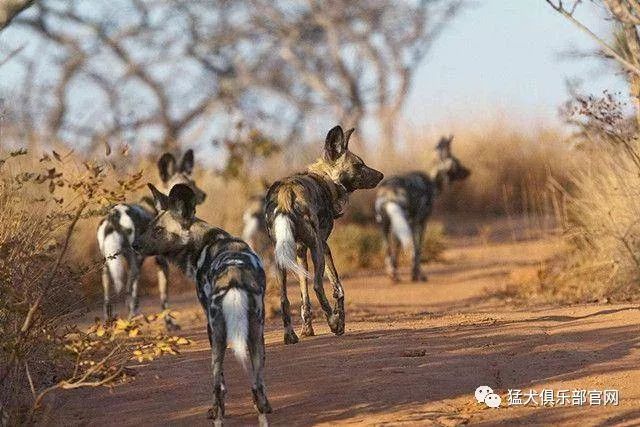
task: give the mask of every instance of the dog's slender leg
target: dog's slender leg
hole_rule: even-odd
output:
[[[303,323],[303,328],[301,334],[303,337],[308,336],[315,336],[312,324],[312,316],[311,303],[309,298],[308,279],[305,275],[302,274],[298,276],[301,294],[301,316]],[[307,253],[307,248],[303,246],[299,246],[297,249],[297,263],[307,271],[308,271]]]
[[[299,340],[293,329],[291,322],[290,305],[287,295],[287,274],[285,269],[278,268],[276,274],[278,282],[280,286],[280,293],[281,307],[284,330],[284,344],[296,344]]]
[[[130,319],[136,315],[138,311],[138,285],[141,267],[144,259],[139,256],[133,255],[129,258],[129,271],[127,281],[127,289],[130,289],[129,310],[129,317]]]
[[[103,311],[104,321],[109,322],[112,318],[112,305],[110,299],[110,294],[111,278],[107,264],[105,263],[102,270],[102,281],[104,293]]]
[[[324,312],[331,331],[335,333],[339,325],[338,324],[337,316],[334,316],[333,311],[326,297],[323,285],[324,273],[325,273],[324,242],[318,239],[315,246],[310,247],[312,259],[314,266],[314,289],[320,304]]]
[[[386,225],[383,233],[384,239],[384,243],[386,250],[385,265],[387,274],[393,282],[397,282],[399,280],[397,270],[398,266],[398,262],[399,242],[392,233],[389,225]]]
[[[159,256],[154,258],[158,267],[157,276],[158,287],[161,304],[161,308],[164,313],[164,320],[166,329],[171,330],[178,330],[181,328],[173,320],[168,312],[169,307],[168,298],[168,283],[169,265],[166,259]]]
[[[336,301],[333,311],[332,321],[337,322],[335,328],[331,328],[336,335],[341,335],[344,333],[345,325],[344,293],[343,287],[336,269],[329,246],[325,243],[325,251],[324,253],[326,265],[326,271],[333,288],[333,296]]]
[[[223,317],[221,312],[218,308],[214,306],[212,301],[209,308],[208,319],[208,324],[209,340],[212,344],[211,349],[213,380],[213,406],[210,414],[214,421],[214,426],[222,426],[225,409],[225,404],[224,399],[226,392],[224,381],[223,365],[226,348],[226,334]]]
[[[413,240],[414,244],[413,253],[412,280],[413,281],[426,281],[427,279],[426,275],[422,272],[421,265],[421,259],[422,245],[424,230],[424,225],[420,224],[414,227],[413,232]]]
[[[273,412],[266,395],[265,389],[264,378],[265,351],[264,336],[264,305],[262,296],[254,296],[255,307],[251,312],[249,318],[249,351],[251,359],[252,375],[252,390],[254,403],[258,412],[259,424],[262,427],[269,426],[265,414]]]

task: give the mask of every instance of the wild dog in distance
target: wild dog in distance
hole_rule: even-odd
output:
[[[441,138],[436,147],[436,164],[428,174],[418,171],[390,177],[382,182],[378,188],[375,204],[376,218],[381,226],[387,251],[385,260],[387,273],[394,282],[398,280],[398,259],[400,245],[404,250],[412,252],[413,261],[411,277],[413,281],[423,281],[428,279],[421,270],[421,250],[426,222],[432,211],[434,199],[450,182],[465,179],[471,174],[451,152],[452,136]]]
[[[382,173],[366,165],[363,160],[348,149],[349,139],[355,129],[344,132],[339,125],[328,131],[325,143],[324,156],[308,167],[306,172],[295,174],[275,182],[268,191],[265,200],[265,213],[269,233],[275,244],[276,277],[280,286],[282,315],[284,327],[284,343],[291,344],[298,342],[298,338],[292,327],[289,301],[287,295],[287,268],[298,275],[302,298],[301,314],[303,323],[302,336],[313,336],[311,304],[309,299],[307,253],[309,249],[314,267],[313,283],[315,292],[332,332],[337,335],[343,334],[345,325],[344,291],[334,264],[327,240],[333,228],[334,220],[340,217],[351,193],[356,190],[373,188],[384,178]],[[336,305],[331,307],[324,291],[323,282],[326,263]]]
[[[265,216],[265,194],[271,185],[264,181],[262,183],[263,188],[261,192],[253,195],[248,200],[246,209],[243,214],[243,230],[241,235],[242,239],[250,245],[253,250],[261,256],[263,262],[267,263],[268,254],[271,250],[271,241],[268,234]]]

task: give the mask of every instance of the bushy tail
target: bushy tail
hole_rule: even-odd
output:
[[[222,310],[225,322],[227,339],[227,345],[231,346],[236,357],[246,369],[248,356],[247,350],[248,332],[248,315],[249,311],[247,291],[237,288],[230,288],[222,299]]]
[[[126,266],[124,256],[121,254],[125,244],[125,238],[120,233],[113,231],[105,236],[98,236],[99,243],[101,241],[100,248],[103,256],[104,256],[107,267],[114,286],[115,293],[120,293],[124,287],[126,279]]]
[[[412,232],[407,220],[404,212],[401,206],[394,202],[387,202],[384,207],[385,211],[390,219],[392,232],[400,241],[404,250],[409,250],[413,248],[413,243]]]
[[[296,244],[293,229],[293,221],[286,215],[282,214],[278,214],[275,219],[273,225],[275,237],[275,260],[277,266],[288,269],[298,275],[303,275],[307,277],[311,277],[307,271],[296,263]]]
[[[259,219],[254,215],[246,215],[243,219],[244,225],[241,237],[242,237],[242,241],[243,240],[251,245],[253,243],[255,236],[259,229],[260,225]]]

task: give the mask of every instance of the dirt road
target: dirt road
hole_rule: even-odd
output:
[[[319,318],[315,322],[317,335],[292,346],[283,346],[279,319],[269,320],[267,335],[267,387],[274,412],[270,418],[272,425],[461,425],[640,425],[639,310],[633,305],[587,305],[557,308],[517,308],[493,296],[509,283],[532,269],[556,250],[552,242],[532,241],[496,244],[463,243],[445,253],[446,263],[429,265],[429,283],[390,285],[382,275],[361,276],[344,280],[348,304],[346,334],[334,338]],[[140,369],[135,381],[117,387],[77,391],[57,397],[58,414],[52,423],[91,425],[208,425],[206,415],[210,400],[210,362],[203,318],[193,294],[174,298],[184,334],[195,342],[179,356],[164,357]],[[536,390],[619,390],[618,406],[565,405],[553,407],[534,405],[507,407],[507,389]],[[256,421],[246,378],[237,362],[229,354],[225,366],[228,425],[253,425]],[[502,396],[502,406],[496,410],[475,402],[474,389],[487,384]]]

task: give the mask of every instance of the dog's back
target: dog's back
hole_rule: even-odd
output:
[[[425,220],[431,213],[436,193],[436,184],[431,180],[427,174],[420,172],[411,172],[406,174],[393,176],[381,182],[377,191],[376,202],[376,214],[383,216],[387,215],[384,206],[388,203],[395,203],[401,207],[406,214],[409,222],[420,222]]]
[[[227,343],[231,345],[237,358],[246,365],[248,352],[247,348],[249,340],[250,313],[263,311],[263,298],[266,287],[266,279],[263,267],[259,258],[244,241],[230,236],[217,240],[204,248],[200,255],[196,271],[198,296],[202,305],[205,310],[212,310],[214,305],[221,308],[224,320]]]
[[[335,217],[339,216],[340,212],[336,212],[336,200],[340,197],[339,190],[330,182],[318,175],[310,172],[304,172],[287,177],[274,183],[269,190],[265,198],[265,213],[267,224],[271,226],[279,213],[290,217],[296,227],[296,237],[301,240],[306,240],[305,228],[309,222],[323,235],[328,236],[332,228]]]

